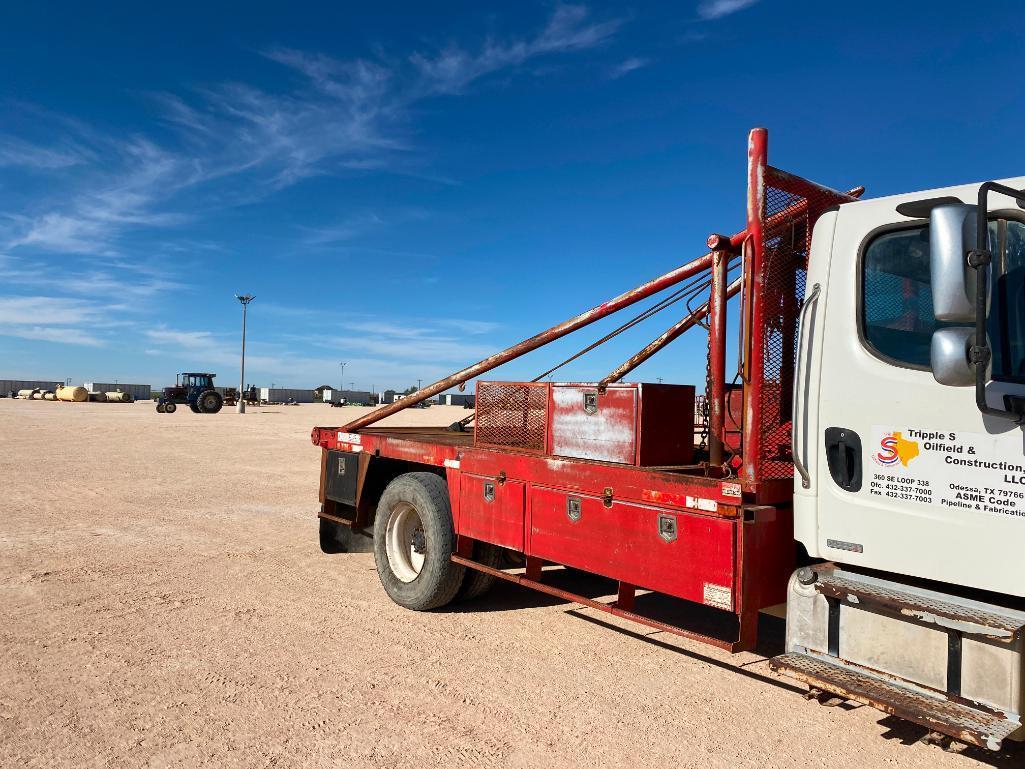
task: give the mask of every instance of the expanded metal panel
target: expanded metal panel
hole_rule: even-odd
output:
[[[878,674],[870,675],[843,664],[839,659],[837,663],[799,653],[789,653],[775,658],[770,662],[772,669],[805,682],[812,687],[862,703],[964,741],[998,751],[1002,741],[1021,726],[1021,719],[947,698],[937,693],[933,695],[883,678]]]
[[[478,382],[476,388],[475,445],[508,448],[537,452],[545,452],[547,437],[547,415],[549,386],[545,383]]]
[[[792,413],[792,392],[798,341],[798,318],[803,300],[813,226],[823,211],[841,201],[832,191],[805,185],[770,166],[766,168],[764,180],[764,206],[759,276],[760,298],[760,317],[753,320],[761,329],[761,371],[751,373],[759,379],[760,404],[758,429],[759,477],[766,479],[785,479],[793,476],[791,445]]]

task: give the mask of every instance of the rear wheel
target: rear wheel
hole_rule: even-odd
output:
[[[156,411],[159,413],[165,413],[166,408],[164,404],[157,403],[156,407]]]
[[[457,599],[462,600],[470,600],[482,596],[492,588],[498,578],[494,575],[471,568],[467,568]],[[496,569],[501,569],[505,564],[505,553],[504,549],[495,545],[478,541],[474,543],[473,560],[486,566]]]
[[[189,407],[192,412],[197,413],[201,413],[201,411],[199,407],[195,405],[191,404],[190,403]]]
[[[200,412],[211,414],[217,413],[221,410],[223,403],[223,398],[216,390],[209,390],[200,394],[196,404]]]
[[[399,605],[415,610],[428,610],[448,604],[459,590],[465,571],[464,567],[451,561],[456,541],[446,481],[433,473],[417,472],[405,474],[393,480],[385,490],[378,504],[374,528],[374,551],[377,570],[385,591]]]

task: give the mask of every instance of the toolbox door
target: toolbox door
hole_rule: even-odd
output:
[[[460,503],[456,528],[457,534],[519,551],[523,551],[524,539],[525,483],[509,479],[502,482],[495,478],[462,473],[460,481]]]
[[[635,464],[637,457],[637,390],[633,388],[611,388],[600,394],[597,388],[573,385],[553,385],[551,392],[551,453],[558,456],[630,464]]]
[[[633,585],[731,611],[735,608],[736,521],[673,511],[617,501],[607,504],[603,498],[532,486],[530,494],[530,555],[623,581]]]

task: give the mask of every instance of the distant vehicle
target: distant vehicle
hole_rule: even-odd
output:
[[[184,372],[176,376],[176,385],[172,387],[165,387],[158,399],[156,410],[160,413],[175,413],[177,404],[188,405],[194,413],[207,413],[212,414],[220,411],[225,400],[214,388],[213,380],[216,374],[193,372]]]

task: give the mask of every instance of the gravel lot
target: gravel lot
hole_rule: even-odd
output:
[[[318,453],[307,437],[313,424],[337,424],[354,411],[315,406],[250,408],[248,415],[156,414],[152,404],[73,404],[0,400],[0,477],[6,506],[0,524],[0,767],[323,767],[510,767],[643,766],[658,767],[1022,767],[1025,749],[994,757],[976,750],[948,753],[915,742],[922,731],[865,707],[821,707],[769,671],[761,654],[730,655],[505,584],[476,602],[429,614],[408,613],[385,598],[369,554],[322,555],[316,533]],[[462,409],[436,408],[397,415],[396,425],[416,419],[444,425],[466,414]]]

